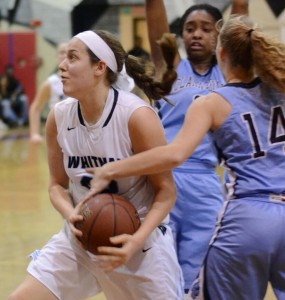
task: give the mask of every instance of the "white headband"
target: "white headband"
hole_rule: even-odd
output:
[[[89,31],[85,31],[75,35],[75,37],[81,40],[98,58],[106,63],[107,66],[115,73],[117,73],[117,64],[114,53],[113,52],[106,42],[98,35],[94,32],[90,30]]]

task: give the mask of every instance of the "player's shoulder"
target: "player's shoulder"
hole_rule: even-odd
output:
[[[129,119],[132,114],[139,109],[142,111],[140,108],[147,108],[150,110],[154,111],[154,108],[147,102],[143,99],[131,92],[123,91],[119,90],[118,103],[118,111],[120,114],[124,114]]]
[[[138,96],[132,92],[125,91],[123,90],[119,90],[118,100],[118,104],[122,106],[128,107],[137,106],[151,106],[146,101]]]
[[[78,104],[78,100],[70,97],[67,98],[61,101],[56,103],[55,105],[55,109],[58,110],[66,110],[71,107],[76,106]]]
[[[229,110],[230,106],[231,106],[230,103],[228,103],[227,99],[221,95],[215,92],[212,92],[202,95],[194,101],[194,105],[198,105],[203,107],[208,110],[214,112],[224,110],[224,109]]]
[[[189,63],[188,59],[184,58],[181,58],[179,62],[178,61],[177,69],[188,69],[190,68],[192,70],[191,64]]]
[[[78,100],[77,100],[73,98],[67,98],[55,104],[53,109],[55,118],[58,126],[61,126],[58,124],[65,124],[77,116],[78,104]]]

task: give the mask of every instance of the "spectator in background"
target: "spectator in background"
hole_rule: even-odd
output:
[[[6,129],[9,127],[5,124],[7,123],[4,123],[2,116],[2,109],[0,105],[0,130],[5,129]],[[1,105],[2,95],[2,85],[4,82],[4,80],[2,80],[2,75],[0,75],[0,103]]]
[[[0,105],[1,115],[4,122],[10,127],[23,126],[21,125],[27,124],[28,120],[28,99],[25,93],[22,85],[18,79],[14,75],[14,69],[13,65],[9,64],[5,67],[5,71],[1,78],[1,84],[0,86],[1,90],[0,95],[1,93],[1,100]]]
[[[140,57],[145,59],[150,60],[150,55],[147,51],[143,49],[142,44],[142,38],[139,36],[135,36],[134,43],[134,47],[130,50],[129,50],[128,54],[138,57]]]
[[[29,110],[30,139],[31,143],[40,143],[43,139],[40,133],[40,116],[43,109],[46,104],[48,104],[48,108],[49,110],[58,102],[64,99],[65,97],[63,92],[63,88],[62,84],[61,79],[58,73],[58,65],[62,62],[66,55],[67,43],[60,43],[57,48],[56,54],[57,58],[57,69],[55,73],[50,75],[42,84],[38,90]]]
[[[150,55],[147,51],[143,49],[142,42],[143,41],[141,37],[136,35],[134,39],[134,46],[130,51],[129,49],[128,54],[137,57],[150,61]],[[142,98],[146,100],[146,97],[143,91],[136,85],[135,85],[132,91],[133,93]]]

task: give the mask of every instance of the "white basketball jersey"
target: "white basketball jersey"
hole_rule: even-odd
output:
[[[53,108],[56,103],[66,98],[63,92],[63,87],[60,76],[57,74],[52,74],[47,79],[50,85],[50,92],[49,107],[50,109]]]
[[[82,116],[78,99],[69,98],[56,104],[54,109],[58,135],[58,141],[63,153],[65,170],[70,179],[70,191],[75,205],[86,193],[88,189],[80,184],[82,176],[87,175],[85,168],[96,167],[100,167],[106,163],[126,158],[133,155],[131,140],[129,136],[128,125],[129,120],[133,112],[142,107],[148,107],[155,112],[152,107],[132,93],[110,89],[102,115],[95,125],[89,126]],[[145,176],[121,178],[117,182],[119,190],[119,194],[128,199],[133,203],[141,217],[144,217],[152,203],[154,194],[153,189],[149,182]]]

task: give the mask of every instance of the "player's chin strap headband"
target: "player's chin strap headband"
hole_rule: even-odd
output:
[[[81,40],[98,58],[106,63],[106,64],[114,73],[118,73],[118,68],[115,56],[112,50],[104,40],[98,35],[94,31],[88,30],[90,31],[84,31],[74,36]],[[130,91],[134,88],[134,83],[133,79],[126,74],[125,67],[123,69],[118,75],[118,79],[115,85],[117,88]]]

